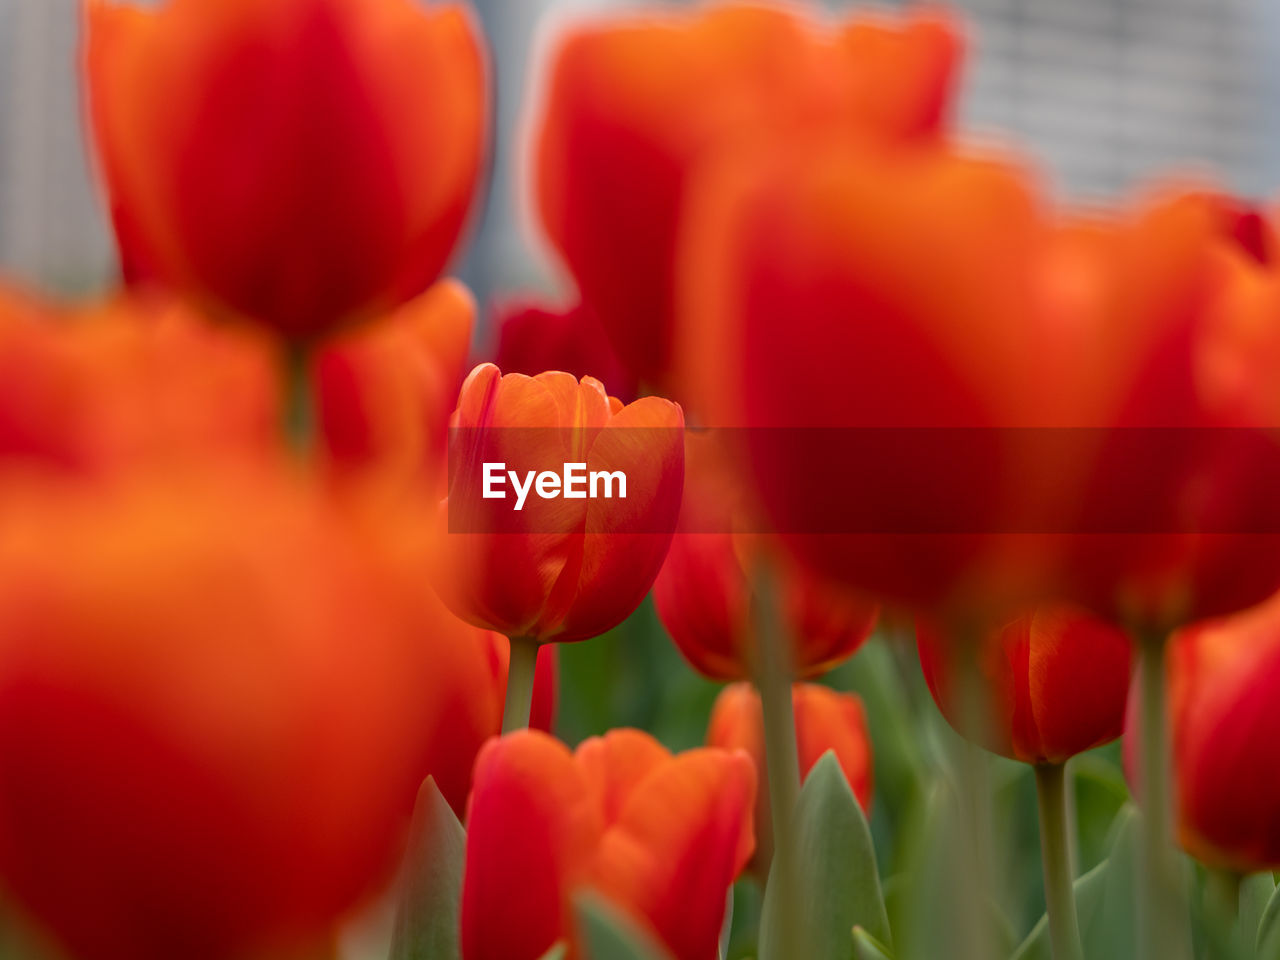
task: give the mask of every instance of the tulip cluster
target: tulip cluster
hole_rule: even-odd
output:
[[[1178,960],[1280,951],[1280,894],[1260,920],[1240,891],[1244,875],[1280,868],[1280,785],[1267,762],[1280,656],[1279,219],[1207,184],[1162,183],[1108,210],[1059,206],[1021,153],[969,147],[952,122],[965,45],[959,20],[941,9],[819,18],[801,9],[742,1],[607,17],[565,28],[546,49],[523,167],[537,227],[568,283],[553,308],[506,296],[488,329],[466,287],[446,276],[486,191],[494,73],[476,17],[454,0],[85,0],[84,106],[122,267],[119,287],[76,305],[0,288],[0,885],[8,912],[72,960],[228,960],[336,956],[347,923],[395,900],[394,960],[886,960],[1117,956]],[[653,677],[657,623],[693,673],[725,686],[669,748],[647,731],[556,718],[603,682],[579,641]],[[1034,780],[1041,845],[1026,943],[1006,946],[993,785]],[[1078,877],[1077,777],[1117,764],[1108,745],[1127,731],[1125,755],[1140,817],[1116,801],[1099,864]],[[1178,842],[1214,879],[1215,909],[1194,911]]]

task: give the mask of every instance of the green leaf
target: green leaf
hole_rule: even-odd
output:
[[[1269,900],[1258,925],[1256,941],[1256,960],[1280,960],[1280,887],[1278,887]]]
[[[1104,861],[1086,874],[1076,879],[1073,886],[1079,923],[1082,933],[1088,929],[1097,913],[1106,885],[1108,862]],[[1049,936],[1047,915],[1043,915],[1013,955],[1013,960],[1052,960],[1051,945]]]
[[[795,899],[800,913],[799,924],[808,931],[811,952],[805,960],[848,960],[854,955],[849,930],[858,925],[882,942],[891,943],[891,936],[877,872],[876,861],[868,824],[833,753],[829,750],[811,770],[801,791],[794,822],[799,890]],[[787,960],[786,945],[779,942],[777,915],[783,893],[773,878],[778,868],[776,859],[765,894],[760,933],[760,960]]]
[[[576,916],[590,960],[670,960],[668,952],[649,934],[599,896],[591,893],[584,893],[575,898]]]
[[[892,953],[878,940],[872,936],[863,928],[859,926],[855,926],[852,931],[854,948],[853,953],[854,960],[893,960]]]
[[[1137,957],[1136,919],[1138,910],[1136,899],[1141,817],[1134,805],[1125,804],[1112,825],[1110,848],[1100,902],[1087,923],[1081,921],[1085,957]]]
[[[559,941],[538,960],[565,960],[568,954],[568,944],[564,941]]]
[[[1265,871],[1246,877],[1241,884],[1239,900],[1239,921],[1242,929],[1249,932],[1248,941],[1252,942],[1260,925],[1263,916],[1277,888],[1273,875]]]
[[[465,831],[432,778],[428,777],[420,788],[415,806],[389,960],[460,960],[460,908],[465,847]]]

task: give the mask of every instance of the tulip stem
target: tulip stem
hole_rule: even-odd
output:
[[[536,640],[528,637],[509,637],[510,651],[508,674],[503,715],[502,734],[528,728],[532,704],[536,667],[539,645]]]
[[[755,682],[761,697],[764,733],[765,758],[774,840],[773,860],[767,883],[779,885],[778,914],[779,940],[785,947],[784,957],[803,957],[809,955],[800,939],[804,934],[800,920],[798,864],[796,859],[794,817],[801,785],[792,693],[793,666],[790,654],[790,639],[784,635],[778,614],[771,572],[763,563],[756,577],[756,601],[754,666]]]
[[[1083,951],[1080,937],[1069,852],[1070,836],[1066,804],[1067,782],[1064,764],[1047,764],[1034,767],[1038,802],[1045,895],[1053,960],[1083,960]]]
[[[315,441],[316,423],[312,374],[313,351],[310,343],[289,341],[285,346],[282,381],[283,386],[282,431],[291,449],[303,456],[309,455],[313,449]]]
[[[1141,714],[1141,780],[1144,820],[1142,835],[1142,874],[1140,878],[1139,953],[1142,960],[1191,960],[1189,910],[1182,866],[1172,846],[1172,783],[1165,682],[1166,635],[1148,630],[1137,634],[1142,701]]]

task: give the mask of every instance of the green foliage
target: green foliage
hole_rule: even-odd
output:
[[[465,849],[465,831],[432,779],[428,777],[420,789],[415,807],[389,960],[461,960],[459,917]]]
[[[669,954],[647,934],[600,897],[587,893],[576,898],[576,913],[579,927],[591,960],[669,960]]]

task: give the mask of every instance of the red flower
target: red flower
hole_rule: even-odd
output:
[[[651,396],[625,406],[606,395],[603,385],[589,377],[579,382],[566,373],[544,373],[532,378],[516,374],[503,376],[492,364],[477,366],[464,384],[453,422],[450,495],[442,507],[450,528],[441,557],[437,588],[451,609],[467,622],[514,637],[548,641],[582,640],[602,634],[624,620],[646,596],[663,561],[678,515],[683,478],[683,416],[678,405]],[[559,485],[549,498],[526,484],[526,498],[521,504],[508,473],[515,473],[520,484],[545,471],[561,475],[568,463],[585,464],[584,473],[624,473],[626,495],[616,477],[580,498],[566,499]],[[497,464],[504,499],[484,498],[486,464]]]
[[[1077,609],[1049,606],[1019,617],[983,637],[976,649],[921,624],[917,629],[920,660],[929,689],[945,718],[959,732],[992,752],[1030,764],[1062,763],[1074,755],[1116,739],[1123,730],[1133,651],[1124,632]],[[974,666],[973,706],[967,706],[963,675],[967,660]]]
[[[87,68],[91,121],[128,278],[158,280],[301,340],[397,305],[424,290],[442,271],[461,232],[479,176],[486,139],[485,71],[477,33],[464,7],[446,4],[425,10],[408,0],[171,0],[157,10],[94,0],[88,6]]]
[[[948,19],[932,12],[883,21],[861,16],[829,26],[788,10],[742,3],[713,6],[693,13],[650,14],[576,29],[561,40],[554,55],[548,93],[537,122],[537,201],[543,227],[577,283],[584,300],[597,312],[624,363],[641,379],[669,387],[675,332],[676,245],[683,205],[696,171],[718,153],[750,152],[750,145],[792,140],[819,129],[835,129],[876,144],[933,140],[949,110],[959,42]]]
[[[489,743],[478,758],[469,813],[462,907],[462,949],[465,960],[537,960],[560,939],[570,942],[570,957],[582,957],[575,933],[572,897],[584,890],[594,890],[655,935],[676,960],[704,960],[715,956],[728,889],[751,854],[755,773],[746,755],[704,748],[673,756],[645,732],[622,730],[585,741],[574,753],[550,737],[536,732],[519,732]]]
[[[853,792],[865,813],[870,813],[873,790],[872,745],[861,700],[856,695],[839,693],[818,684],[794,684],[792,694],[799,762],[802,780],[826,752],[833,751]],[[760,696],[749,683],[737,683],[726,687],[715,702],[707,734],[707,744],[713,747],[745,750],[755,763],[761,784],[767,780],[762,711]],[[762,877],[767,876],[773,848],[772,821],[768,790],[757,791],[755,819],[757,843],[753,869]]]

